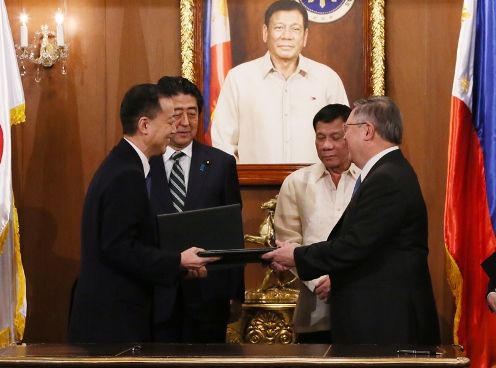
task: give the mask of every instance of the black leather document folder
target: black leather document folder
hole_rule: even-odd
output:
[[[223,268],[227,266],[234,266],[252,262],[261,262],[261,255],[273,249],[270,248],[258,248],[244,249],[244,243],[240,203],[224,206],[214,207],[176,213],[157,215],[158,233],[161,248],[173,252],[181,252],[193,246],[205,249],[199,256],[208,257],[223,257],[220,261],[210,264],[208,268]]]
[[[275,249],[273,248],[246,248],[244,249],[238,249],[216,250],[208,250],[203,252],[199,252],[198,255],[202,257],[223,257],[220,261],[213,264],[235,263],[239,264],[250,263],[254,263],[263,262],[260,256]]]
[[[165,250],[181,252],[193,246],[199,247],[208,250],[231,249],[240,249],[244,248],[244,244],[240,204],[233,204],[224,206],[214,207],[168,214],[163,214],[157,215],[157,219],[160,247]]]

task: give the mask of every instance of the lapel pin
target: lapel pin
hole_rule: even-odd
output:
[[[206,163],[202,163],[200,167],[200,172],[204,172],[206,170],[206,166],[210,165],[210,161],[208,160],[206,161],[204,162]]]

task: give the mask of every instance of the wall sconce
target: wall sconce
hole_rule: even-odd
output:
[[[60,61],[62,75],[67,75],[66,63],[69,53],[69,48],[64,39],[64,15],[59,9],[54,17],[57,25],[56,32],[49,29],[47,24],[42,25],[39,31],[36,31],[31,44],[28,43],[28,29],[27,25],[28,17],[24,12],[20,16],[20,44],[16,45],[17,55],[21,76],[25,76],[27,71],[23,61],[27,60],[37,65],[34,80],[39,83],[41,81],[43,69],[50,68]]]

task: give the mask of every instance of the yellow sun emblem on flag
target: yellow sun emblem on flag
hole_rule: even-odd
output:
[[[467,93],[469,89],[470,83],[469,79],[465,76],[462,76],[459,81],[459,84],[460,88],[463,93]]]
[[[462,9],[461,17],[461,21],[462,23],[466,20],[470,18],[473,15],[465,8]]]
[[[218,15],[226,17],[228,16],[228,12],[226,0],[214,0],[213,4],[212,5],[212,9],[216,9],[217,10],[217,14],[215,15]]]

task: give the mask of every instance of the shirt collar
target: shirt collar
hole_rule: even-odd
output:
[[[166,151],[163,156],[163,158],[164,162],[165,162],[170,159],[170,158],[176,151],[177,150],[171,147],[172,146],[167,146]],[[190,144],[183,149],[180,150],[178,150],[182,152],[191,159],[192,155],[192,150],[193,140]]]
[[[309,73],[310,68],[309,63],[309,59],[308,59],[301,54],[299,56],[299,62],[297,68],[297,72],[305,76],[306,75]]]
[[[367,161],[367,162],[364,166],[361,173],[361,180],[362,182],[370,171],[373,166],[384,156],[389,153],[395,150],[399,149],[399,147],[398,146],[394,146],[389,148],[388,148],[380,152]]]
[[[270,73],[271,71],[275,70],[271,61],[269,52],[267,51],[265,55],[261,58],[261,69],[263,73],[264,77]]]
[[[319,180],[320,178],[324,177],[329,174],[328,173],[323,163],[321,162],[319,162],[314,165],[311,172],[313,181],[315,182]]]
[[[314,182],[315,182],[329,174],[327,170],[322,162],[317,162],[319,163],[315,164],[312,170],[312,177]],[[349,175],[355,180],[357,180],[358,176],[360,175],[361,171],[354,163],[351,163],[349,168],[347,170],[343,171],[342,175]]]
[[[352,162],[350,166],[346,172],[347,173],[352,176],[354,180],[357,180],[361,173],[361,170],[353,163]]]
[[[144,173],[145,178],[146,178],[150,170],[150,165],[148,159],[144,153],[133,143],[128,139],[124,137],[124,138],[131,146],[137,153],[139,157],[142,162]]]
[[[260,59],[262,59],[261,64],[261,69],[264,77],[265,77],[272,72],[277,72],[273,65],[271,60],[269,51],[267,51],[265,55]],[[304,76],[308,74],[309,67],[309,63],[307,58],[300,54],[299,56],[298,63],[296,70],[294,74],[300,73]]]

